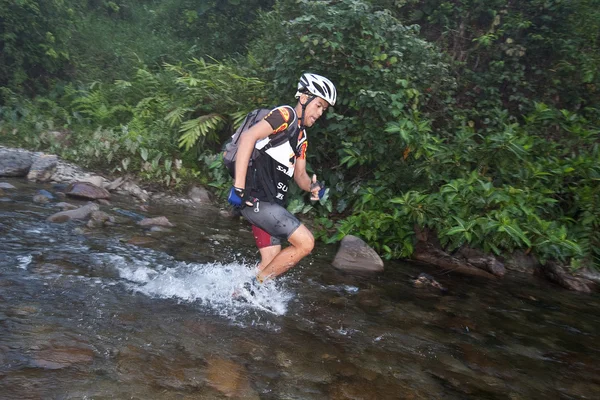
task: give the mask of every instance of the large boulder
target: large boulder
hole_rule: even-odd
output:
[[[384,268],[383,262],[379,255],[361,239],[352,235],[348,235],[342,239],[339,249],[333,261],[332,265],[336,268],[346,272],[363,273],[381,272]]]
[[[5,177],[22,177],[26,176],[33,162],[34,157],[32,153],[27,151],[18,149],[14,150],[10,149],[0,149],[0,176]]]
[[[58,158],[56,155],[42,154],[35,158],[27,175],[27,179],[31,181],[41,182],[45,182],[49,181],[56,171],[58,163]]]

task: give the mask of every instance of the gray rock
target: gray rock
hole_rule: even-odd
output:
[[[383,271],[384,267],[383,261],[375,251],[371,248],[361,239],[352,235],[348,235],[342,239],[339,249],[334,259],[332,265],[336,268],[348,272],[379,272]]]
[[[50,200],[48,197],[42,194],[38,194],[33,197],[33,202],[36,203],[41,204],[45,204],[49,202]]]
[[[26,176],[33,163],[33,154],[25,150],[17,149],[0,149],[0,176],[9,177],[21,177]]]
[[[136,184],[127,180],[126,182],[122,183],[119,188],[119,192],[131,195],[143,202],[147,202],[149,199],[149,195],[146,191],[142,189]]]
[[[463,258],[466,262],[478,268],[482,269],[495,275],[502,277],[506,272],[504,264],[498,260],[497,260],[495,256],[491,254],[487,254],[482,251],[465,246],[460,248],[455,256],[459,258]]]
[[[104,188],[106,182],[107,185],[108,181],[104,178],[98,175],[90,175],[92,176],[88,176],[78,179],[79,182],[85,182],[93,184],[95,186],[99,187]]]
[[[56,155],[41,154],[35,158],[27,175],[27,179],[31,181],[41,182],[45,182],[49,181],[56,171],[58,163],[58,159]]]
[[[0,189],[16,189],[16,187],[8,183],[4,182],[0,182]]]
[[[125,179],[122,177],[120,177],[105,185],[104,188],[110,191],[116,190],[118,188],[125,182]]]
[[[137,223],[140,225],[143,226],[156,226],[169,227],[173,227],[174,225],[164,216],[159,216],[161,217],[149,218],[145,218]]]
[[[86,205],[78,208],[74,210],[62,211],[52,215],[46,219],[50,222],[65,222],[73,219],[80,220],[88,218],[93,211],[99,210],[99,205],[94,203],[89,203]]]
[[[64,211],[67,210],[73,210],[79,208],[78,206],[65,202],[58,202],[60,203],[56,203],[56,207],[62,208]]]
[[[198,203],[210,203],[211,201],[210,193],[204,188],[200,187],[193,186],[188,192],[188,196],[193,202]]]
[[[541,272],[546,278],[555,283],[556,283],[566,289],[586,293],[591,293],[595,285],[593,282],[588,279],[570,274],[567,267],[556,262],[552,261],[548,261],[540,267]]]
[[[90,220],[87,222],[86,226],[89,228],[100,228],[106,225],[110,225],[114,224],[115,220],[112,216],[105,212],[97,210],[91,212],[90,216]]]

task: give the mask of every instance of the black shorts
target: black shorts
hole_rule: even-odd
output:
[[[242,215],[253,225],[253,231],[257,246],[260,248],[271,246],[280,245],[282,239],[287,240],[296,230],[302,224],[297,218],[281,205],[264,201],[261,201],[251,207],[244,207],[241,211]]]

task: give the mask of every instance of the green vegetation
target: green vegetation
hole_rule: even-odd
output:
[[[536,0],[518,3],[502,0],[445,2],[440,0],[254,1],[113,1],[91,0],[86,3],[72,1],[0,0],[0,143],[52,151],[88,167],[134,173],[149,183],[177,190],[192,182],[204,183],[222,195],[231,183],[219,160],[219,149],[242,116],[252,108],[291,102],[297,78],[305,69],[326,75],[338,85],[339,102],[310,133],[309,163],[331,189],[329,198],[313,207],[300,192],[293,193],[290,210],[314,215],[322,240],[335,241],[350,233],[361,236],[387,258],[408,257],[413,251],[416,227],[433,229],[444,248],[453,250],[465,245],[501,255],[521,248],[543,260],[555,259],[571,265],[600,267],[600,36],[600,0]]]

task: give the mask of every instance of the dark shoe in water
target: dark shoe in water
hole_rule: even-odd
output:
[[[237,299],[246,299],[250,297],[255,297],[256,291],[260,290],[260,285],[256,277],[254,277],[248,282],[244,282],[243,285],[235,290],[232,296]]]

